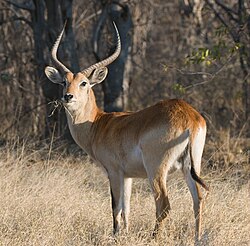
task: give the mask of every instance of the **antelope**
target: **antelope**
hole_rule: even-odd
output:
[[[156,209],[156,221],[153,236],[157,236],[170,210],[170,206],[166,182],[168,173],[172,169],[181,169],[193,200],[193,206],[195,218],[195,238],[199,240],[201,233],[201,221],[202,199],[201,186],[208,191],[209,189],[203,180],[199,177],[201,166],[201,161],[206,135],[206,123],[204,119],[196,110],[183,100],[177,99],[163,100],[151,106],[136,112],[118,112],[106,113],[97,106],[95,97],[92,87],[102,82],[106,78],[108,71],[107,66],[113,62],[119,55],[121,51],[121,43],[118,29],[114,23],[117,40],[116,50],[111,56],[75,74],[59,61],[57,57],[57,51],[64,32],[64,27],[58,37],[51,51],[52,58],[60,71],[48,65],[45,69],[45,74],[52,82],[64,85],[63,96],[61,100],[65,109],[69,128],[74,141],[97,163],[104,167],[107,173],[110,185],[113,219],[113,233],[116,234],[120,231],[122,218],[124,223],[125,230],[128,231],[129,224],[130,202],[132,183],[132,178],[148,178],[155,201]]]

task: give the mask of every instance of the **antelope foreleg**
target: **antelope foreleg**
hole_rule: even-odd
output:
[[[118,234],[120,230],[121,224],[122,205],[123,205],[122,199],[123,189],[123,181],[122,183],[118,175],[111,175],[109,176],[110,186],[111,196],[112,204],[113,222],[113,231],[114,235]]]

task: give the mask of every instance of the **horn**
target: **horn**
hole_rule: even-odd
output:
[[[57,51],[61,40],[64,32],[65,28],[67,22],[65,22],[64,26],[55,43],[53,47],[51,52],[53,61],[55,62],[57,66],[63,70],[63,71],[67,73],[67,72],[71,72],[70,70],[57,59]]]
[[[105,67],[112,63],[119,55],[121,51],[121,42],[119,32],[116,26],[115,22],[113,22],[114,27],[116,32],[117,40],[117,46],[115,51],[112,55],[105,59],[95,64],[90,66],[89,68],[85,69],[82,71],[80,72],[86,75],[86,77],[89,77],[93,70],[98,68],[101,67]]]

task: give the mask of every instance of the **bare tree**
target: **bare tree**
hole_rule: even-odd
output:
[[[63,23],[67,22],[66,29],[66,39],[64,43],[64,55],[66,55],[66,61],[73,69],[75,71],[79,70],[78,59],[76,53],[73,30],[72,27],[72,0],[57,0],[53,1],[45,0],[42,1],[38,0],[32,0],[23,2],[17,1],[10,1],[6,0],[7,3],[15,8],[20,9],[29,14],[18,18],[29,24],[33,31],[34,51],[34,60],[36,63],[35,79],[37,83],[41,83],[44,96],[47,103],[59,98],[60,94],[60,90],[58,86],[54,85],[47,86],[44,73],[44,68],[49,61],[49,58],[47,54],[49,54],[47,47],[52,47],[56,37]],[[58,135],[62,134],[66,124],[61,115],[49,119],[47,116],[45,135],[49,134],[55,123],[56,122],[61,124],[58,129]],[[47,104],[47,114],[48,116],[52,106]]]
[[[231,37],[233,41],[237,46],[239,50],[239,56],[240,64],[243,74],[243,81],[242,86],[243,96],[242,98],[245,109],[245,120],[247,121],[249,117],[250,113],[250,41],[250,5],[248,1],[240,0],[233,4],[227,4],[222,1],[218,0],[205,0],[206,3],[213,12],[216,17],[220,22],[226,29]]]

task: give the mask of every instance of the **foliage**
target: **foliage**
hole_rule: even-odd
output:
[[[192,51],[191,55],[186,56],[186,63],[188,64],[192,63],[193,64],[199,64],[203,63],[208,66],[215,62],[221,61],[224,62],[231,56],[238,52],[240,48],[243,48],[244,44],[240,43],[232,43],[230,39],[229,40],[228,32],[227,28],[222,25],[216,29],[215,30],[213,35],[214,35],[214,44],[209,47],[201,47],[197,49]]]

